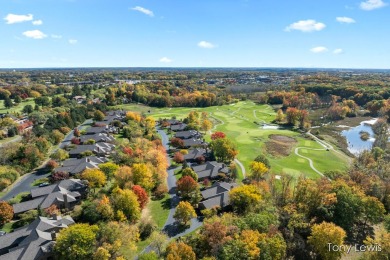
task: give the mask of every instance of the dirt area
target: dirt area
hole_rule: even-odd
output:
[[[357,117],[353,117],[349,118],[347,117],[342,120],[336,121],[333,124],[336,126],[340,125],[344,126],[348,126],[353,127],[360,125],[360,124],[362,121],[366,121],[371,119],[374,117],[364,116],[359,116]]]
[[[268,140],[265,144],[266,152],[275,157],[281,157],[288,156],[291,152],[292,149],[297,142],[295,139],[287,136],[279,135],[270,135]]]

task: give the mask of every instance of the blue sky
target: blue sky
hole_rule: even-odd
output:
[[[189,1],[175,0],[0,0],[0,68],[61,67],[312,67],[339,68],[390,68],[390,0],[193,0]]]

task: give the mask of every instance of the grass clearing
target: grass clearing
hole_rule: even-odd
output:
[[[206,111],[216,124],[213,128],[211,132],[220,131],[225,132],[230,139],[235,143],[239,152],[237,159],[241,161],[248,172],[250,162],[261,153],[265,154],[269,158],[271,165],[271,172],[276,173],[284,172],[291,175],[297,177],[302,174],[312,178],[316,178],[320,177],[317,173],[310,168],[308,161],[296,155],[293,150],[297,147],[302,147],[307,148],[305,153],[301,154],[312,159],[315,167],[321,171],[330,170],[345,169],[348,164],[348,157],[339,155],[331,151],[311,151],[310,149],[322,149],[323,147],[313,140],[308,139],[299,133],[286,129],[264,129],[260,124],[269,123],[274,119],[276,114],[272,107],[268,105],[258,105],[251,101],[242,101],[234,104],[201,108],[152,108],[144,105],[134,104],[127,104],[116,107],[148,114],[156,118],[154,119],[175,117],[179,119],[186,117],[190,111]],[[265,145],[271,135],[279,135],[294,138],[297,142],[291,146],[291,150],[286,157],[276,157],[267,153]],[[243,178],[239,166],[239,180]],[[206,140],[210,140],[209,134],[206,134]]]
[[[164,225],[167,219],[169,214],[170,204],[170,198],[169,194],[166,194],[165,197],[159,200],[151,200],[148,204],[148,208],[150,212],[150,215],[157,225],[160,230]]]
[[[35,106],[35,103],[33,98],[29,98],[25,100],[24,100],[20,103],[17,105],[10,108],[5,108],[4,104],[4,100],[0,100],[0,113],[11,113],[9,114],[17,113],[21,113],[24,107],[24,106],[29,105]]]

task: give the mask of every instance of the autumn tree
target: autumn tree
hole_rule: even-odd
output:
[[[268,159],[265,155],[261,154],[260,154],[253,160],[256,162],[260,162],[264,164],[269,170],[271,167],[270,163]]]
[[[329,250],[329,244],[333,245],[341,246],[344,242],[346,235],[345,231],[340,227],[332,223],[323,222],[320,224],[316,224],[312,227],[311,231],[311,235],[308,239],[308,243],[313,246],[316,253],[320,255],[323,259],[327,260],[340,259],[343,253],[342,251],[338,250]]]
[[[53,159],[60,161],[61,161],[65,160],[69,158],[69,155],[67,151],[66,153],[66,151],[62,149],[58,149],[57,151],[53,153],[50,157]]]
[[[295,125],[298,121],[300,113],[299,109],[292,107],[288,107],[286,111],[286,113],[287,123],[291,125]]]
[[[210,130],[211,130],[212,126],[212,122],[208,119],[204,119],[201,124],[201,131],[202,129],[205,133]]]
[[[75,128],[73,132],[73,135],[76,137],[80,137],[81,134],[79,129],[77,128]]]
[[[211,141],[210,146],[212,148],[214,155],[218,161],[226,162],[227,161],[231,161],[237,156],[238,152],[235,147],[235,145],[229,140],[231,139],[224,138],[221,138]]]
[[[64,134],[62,134],[59,130],[55,129],[56,130],[53,130],[51,135],[53,139],[53,143],[55,144],[59,144],[64,138]]]
[[[184,147],[184,142],[183,140],[179,138],[174,137],[170,139],[170,145],[177,148],[181,148]]]
[[[260,181],[269,170],[265,165],[264,163],[254,161],[250,163],[250,179],[257,181]]]
[[[193,251],[191,246],[188,245],[183,242],[173,242],[168,245],[168,246],[166,250],[166,259],[169,260],[195,260],[196,258],[195,252]]]
[[[140,218],[141,209],[139,204],[137,195],[131,190],[127,189],[123,189],[117,188],[113,190],[111,197],[111,201],[113,206],[116,211],[118,211],[122,212],[129,222],[134,222]]]
[[[143,163],[137,163],[132,165],[132,173],[133,183],[141,186],[148,191],[149,191],[154,187],[153,174],[150,168],[147,164]]]
[[[264,235],[266,234],[261,234],[256,230],[243,230],[240,236],[240,240],[244,243],[249,255],[249,259],[258,259],[260,255],[260,249],[258,246],[259,241],[266,236]]]
[[[54,204],[44,210],[45,214],[49,216],[56,215],[60,214],[60,209],[59,211],[58,207]]]
[[[174,154],[173,161],[176,163],[183,163],[184,159],[184,157],[182,153],[181,152],[177,152]]]
[[[135,185],[132,187],[132,191],[137,195],[138,201],[140,205],[141,209],[143,209],[146,205],[147,204],[149,199],[148,196],[147,192],[140,186],[139,185]]]
[[[14,214],[13,209],[13,208],[11,205],[4,201],[0,201],[0,225],[2,225],[12,220]]]
[[[102,223],[99,226],[99,230],[97,238],[98,245],[106,249],[112,257],[119,257],[121,249],[132,252],[136,252],[137,248],[136,243],[139,239],[139,234],[137,226],[121,222],[112,221],[108,222]]]
[[[113,219],[114,215],[114,212],[111,206],[111,203],[109,199],[106,195],[102,195],[104,196],[98,202],[96,207],[96,211],[101,215],[103,219],[108,220]]]
[[[126,187],[126,184],[131,183],[132,179],[132,171],[131,167],[124,165],[126,166],[121,166],[116,172],[114,175],[114,177],[119,187],[123,189],[124,188]]]
[[[49,160],[46,165],[46,168],[50,171],[51,171],[59,166],[57,162],[53,160]]]
[[[197,189],[199,189],[198,183],[190,176],[183,176],[185,177],[181,177],[177,182],[177,189],[180,193],[180,194],[184,199],[188,199],[190,197],[190,193],[196,190]]]
[[[62,180],[69,179],[70,177],[68,172],[58,171],[56,171],[52,173],[51,177],[50,177],[53,182],[61,181]]]
[[[55,254],[61,259],[67,260],[80,259],[90,259],[94,252],[98,228],[96,225],[82,224],[75,224],[63,229],[58,233],[54,249]]]
[[[222,132],[218,131],[216,133],[215,131],[212,135],[211,133],[211,139],[214,140],[218,139],[222,139],[226,137],[226,134]]]
[[[103,120],[105,116],[103,112],[99,110],[96,110],[94,113],[94,117],[93,117],[95,121],[101,121]]]
[[[189,168],[182,169],[180,173],[181,173],[182,177],[189,176],[193,179],[193,180],[198,181],[198,176],[192,168],[188,167]]]
[[[87,169],[81,174],[81,178],[87,180],[88,182],[89,187],[93,188],[93,189],[101,187],[105,185],[106,183],[106,177],[104,173],[101,170],[97,169]]]
[[[284,121],[285,117],[285,116],[282,109],[279,109],[277,112],[277,114],[275,120],[276,122],[280,123]]]
[[[249,209],[253,209],[262,201],[262,197],[260,192],[256,186],[252,185],[244,185],[234,188],[230,191],[230,201],[232,205],[234,210],[239,213],[244,213],[249,211]]]
[[[196,214],[194,209],[190,203],[185,201],[181,201],[176,208],[175,212],[173,217],[180,223],[186,225],[192,218],[196,217]]]
[[[151,244],[150,244],[153,249],[155,249],[155,250],[159,257],[160,256],[163,254],[169,242],[169,238],[165,233],[161,233],[161,232],[156,231],[154,232],[153,232],[150,238],[151,238]]]
[[[100,164],[99,167],[100,170],[105,173],[106,176],[110,177],[114,175],[119,168],[120,167],[116,164],[112,162],[105,162],[107,163]]]

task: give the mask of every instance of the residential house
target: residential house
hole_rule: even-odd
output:
[[[207,146],[208,144],[202,140],[194,138],[190,138],[192,139],[183,139],[183,147],[187,148],[203,146]]]
[[[182,123],[178,123],[180,124],[170,125],[170,130],[175,132],[180,131],[184,131],[186,129],[187,125],[188,124]]]
[[[102,157],[108,156],[112,151],[115,147],[115,145],[108,143],[103,142],[99,142],[91,145],[79,145],[69,151],[69,157],[72,158],[79,158],[83,156],[81,155],[87,151],[90,151],[97,156]]]
[[[48,218],[40,216],[30,224],[26,226],[17,229],[12,232],[2,236],[0,236],[0,260],[14,260],[18,259],[23,260],[38,259],[40,260],[53,259],[53,246],[54,246],[57,233],[63,229],[75,223],[73,219],[69,216],[62,217],[60,216],[55,216]]]
[[[84,96],[74,96],[73,99],[79,104],[80,104],[86,101],[86,97]]]
[[[202,199],[202,201],[198,204],[200,210],[205,209],[211,209],[217,207],[218,207],[222,209],[226,209],[226,207],[230,206],[229,195],[229,191],[238,185],[236,183],[218,182],[212,186],[201,191]]]
[[[59,183],[43,187],[35,188],[31,190],[31,200],[19,203],[13,205],[14,214],[19,214],[25,212],[29,210],[40,208],[41,209],[45,209],[55,204],[59,209],[72,209],[80,200],[85,193],[87,189],[87,185],[82,181],[78,179],[69,179],[67,180],[63,180]]]
[[[202,136],[198,131],[194,130],[189,130],[185,131],[180,131],[175,133],[175,137],[178,138],[185,140],[186,139],[198,139],[202,138]]]
[[[202,156],[205,157],[207,156],[207,152],[206,149],[200,148],[193,148],[188,150],[188,154],[186,154],[184,155],[184,159],[189,162],[193,162],[194,161],[198,158]]]
[[[85,170],[88,169],[93,169],[98,168],[99,165],[108,161],[108,159],[104,157],[90,156],[79,159],[73,158],[63,161],[61,166],[54,169],[53,172],[65,172],[71,174],[69,175],[73,175],[81,173]]]
[[[93,141],[94,139],[95,143],[104,142],[111,143],[115,141],[115,138],[112,136],[106,133],[97,133],[95,134],[87,135],[83,135],[79,137],[80,143],[83,144],[87,141],[92,139]]]
[[[214,179],[218,178],[221,174],[225,174],[225,175],[229,174],[229,169],[225,164],[216,162],[217,161],[210,161],[203,164],[197,165],[192,165],[192,168],[198,176],[198,180],[201,181],[207,178],[208,179]]]

